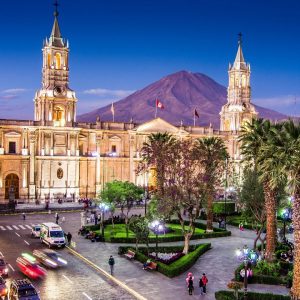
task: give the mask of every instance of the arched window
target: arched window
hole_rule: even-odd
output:
[[[56,53],[55,55],[56,69],[60,69],[61,67],[61,54],[60,53]]]
[[[58,105],[54,107],[53,114],[53,121],[60,122],[64,120],[64,110],[60,105],[59,107]]]

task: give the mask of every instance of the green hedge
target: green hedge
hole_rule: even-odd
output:
[[[225,202],[214,202],[213,205],[213,213],[218,214],[224,214],[225,212]],[[234,213],[235,211],[235,202],[226,202],[226,215],[230,215]]]
[[[250,300],[290,300],[291,298],[290,296],[284,295],[280,295],[268,293],[264,293],[248,292],[247,295],[248,295],[247,299]],[[219,291],[215,293],[215,299],[218,300],[235,300],[234,294],[233,291]],[[239,299],[242,299],[243,297],[243,292],[239,292]]]
[[[265,275],[255,274],[255,268],[254,271],[254,276],[248,278],[248,282],[249,284],[254,283],[262,284],[279,285],[285,285],[287,281],[287,279],[286,277],[276,276]],[[235,280],[238,281],[243,282],[244,278],[240,275],[240,271],[244,268],[244,265],[242,264],[238,266],[238,267],[235,271]]]
[[[190,252],[169,265],[160,262],[156,262],[158,266],[157,271],[171,278],[177,276],[191,268],[200,256],[211,248],[211,243],[207,244],[191,245],[190,248]],[[143,263],[147,262],[148,257],[146,254],[148,249],[145,247],[140,247],[138,252],[132,247],[128,247],[120,246],[118,252],[120,255],[126,253],[129,249],[136,252],[135,259]],[[166,253],[182,251],[182,246],[174,246],[168,247],[158,247],[158,252],[166,252]],[[149,247],[149,252],[155,251],[155,247]]]

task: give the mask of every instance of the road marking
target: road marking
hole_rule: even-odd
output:
[[[17,230],[19,230],[18,226],[14,225],[12,225],[13,228]]]
[[[73,283],[66,275],[62,275],[69,283],[73,284]]]
[[[30,243],[28,243],[25,239],[24,242],[28,245],[30,245]]]
[[[4,226],[0,226],[1,230],[6,231],[6,228]]]
[[[29,225],[25,225],[28,229],[32,229],[33,228]]]
[[[26,229],[23,225],[19,225],[20,228],[24,230]]]
[[[87,299],[92,300],[92,298],[88,296],[85,292],[82,292],[82,293]]]
[[[6,227],[10,230],[13,230],[13,228],[7,225]]]
[[[103,269],[98,266],[89,260],[79,253],[68,246],[65,247],[73,254],[89,265],[96,270],[101,273],[106,277],[111,280],[117,284],[132,295],[139,300],[147,300],[147,299],[131,288],[124,283],[113,276],[111,275]]]
[[[20,233],[19,235],[16,231],[15,234],[19,237],[20,237]]]
[[[15,269],[10,265],[12,264],[8,264],[9,268],[14,272],[15,272]]]

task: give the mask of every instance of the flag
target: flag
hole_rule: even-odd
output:
[[[198,118],[199,118],[199,115],[195,107],[194,112],[194,116]]]
[[[162,109],[164,109],[164,105],[162,103],[162,101],[161,103],[159,99],[156,99],[156,107]]]

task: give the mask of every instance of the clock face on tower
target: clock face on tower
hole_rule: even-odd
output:
[[[66,91],[65,92],[65,88],[60,86],[55,86],[54,91],[54,96],[64,96]]]

